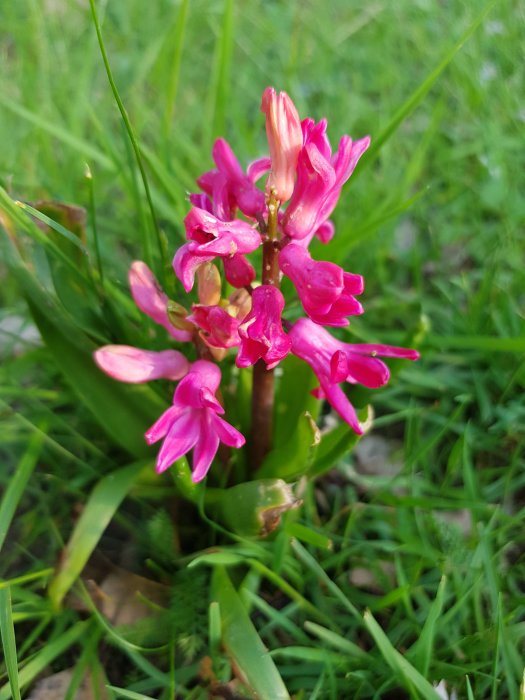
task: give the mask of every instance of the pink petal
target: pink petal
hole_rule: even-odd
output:
[[[238,289],[248,286],[255,280],[256,274],[253,267],[243,255],[237,254],[229,258],[224,258],[223,261],[225,277],[232,286]]]
[[[150,445],[165,437],[169,431],[173,422],[179,415],[187,410],[185,407],[178,405],[171,405],[148,430],[145,434],[145,440]]]
[[[214,414],[210,411],[205,411],[201,420],[199,438],[195,445],[193,456],[192,471],[192,481],[196,483],[200,482],[206,475],[216,454],[219,444],[219,437],[211,425],[211,418]]]
[[[212,427],[216,432],[221,442],[233,448],[239,448],[243,446],[246,441],[243,435],[225,420],[216,415],[212,415],[211,422]]]
[[[157,457],[156,468],[157,473],[162,473],[167,469],[178,459],[188,452],[196,443],[199,438],[200,432],[200,424],[198,412],[188,410],[176,417],[171,426]]]
[[[303,141],[300,119],[294,104],[287,94],[281,91],[278,96],[273,88],[269,87],[263,93],[261,109],[266,115],[266,129],[269,146],[272,167],[267,186],[268,190],[275,187],[279,201],[284,202],[291,197],[294,187],[295,173],[298,157]]]
[[[123,345],[108,345],[99,349],[93,354],[97,364],[105,373],[117,380],[130,383],[141,383],[162,378],[172,380],[178,380],[186,374],[190,366],[188,361],[181,353],[174,350],[169,350],[158,352],[145,350]]]
[[[185,342],[191,339],[192,335],[191,332],[177,329],[170,323],[167,311],[167,307],[169,300],[167,296],[162,290],[152,272],[144,262],[140,261],[136,261],[131,264],[129,275],[129,281],[132,295],[137,307],[156,322],[166,328],[172,337],[181,342]]]

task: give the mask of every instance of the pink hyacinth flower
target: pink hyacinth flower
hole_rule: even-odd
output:
[[[192,333],[188,331],[175,328],[171,323],[168,316],[167,308],[169,300],[167,296],[162,290],[152,272],[144,262],[140,261],[136,261],[131,264],[129,275],[129,282],[132,296],[137,306],[140,310],[166,329],[173,338],[181,342],[191,341]]]
[[[259,161],[248,170],[249,174],[245,175],[231,147],[224,139],[220,138],[215,141],[212,154],[220,174],[225,178],[232,203],[238,207],[246,216],[255,217],[265,210],[265,198],[263,193],[255,186],[254,182],[261,174],[265,164],[265,160]],[[200,178],[197,183],[206,191]]]
[[[268,369],[272,369],[289,353],[291,346],[291,341],[282,329],[281,316],[285,303],[284,298],[280,291],[270,285],[262,285],[254,289],[252,297],[252,308],[250,312],[244,319],[238,330],[242,342],[235,362],[239,368],[249,367],[262,358],[266,364]]]
[[[191,363],[179,352],[174,350],[167,350],[159,352],[144,350],[124,345],[107,345],[95,351],[94,358],[98,367],[111,377],[119,381],[130,383],[142,383],[157,379],[166,379],[174,381],[178,380],[188,372]]]
[[[303,142],[300,118],[290,97],[284,91],[277,94],[273,88],[267,87],[263,93],[261,105],[261,110],[266,116],[266,129],[270,153],[271,171],[267,184],[267,190],[271,191],[274,187],[278,198],[281,203],[288,201],[292,195],[298,158]]]
[[[298,158],[297,169],[297,179],[291,200],[283,218],[283,231],[292,238],[302,239],[318,230],[330,216],[338,201],[342,187],[354,170],[360,158],[370,145],[370,138],[366,137],[354,142],[347,135],[341,138],[338,151],[333,155],[326,134],[326,121],[323,120],[316,125],[311,119],[305,119],[302,124],[304,137],[304,144]]]
[[[249,286],[255,280],[256,276],[255,270],[249,261],[243,255],[237,254],[229,258],[223,258],[224,273],[227,280],[232,286],[238,289]]]
[[[206,344],[212,347],[225,349],[238,346],[240,342],[238,331],[240,320],[229,314],[227,310],[219,306],[207,306],[195,304],[192,307],[192,314],[187,318],[201,329],[200,335]]]
[[[173,267],[178,278],[188,292],[192,289],[196,270],[199,265],[212,260],[216,257],[231,258],[237,254],[243,254],[252,252],[261,245],[261,235],[246,222],[241,220],[227,221],[221,221],[208,211],[195,207],[190,210],[185,219],[186,232],[189,242],[179,248],[173,261]]]
[[[204,360],[197,360],[175,390],[172,404],[146,433],[145,437],[148,445],[165,439],[156,460],[156,471],[160,474],[193,448],[192,479],[194,483],[201,481],[206,475],[221,442],[231,447],[240,448],[245,442],[244,436],[232,426],[219,416],[225,412],[215,395],[221,381],[221,373],[218,367],[212,363]]]
[[[415,350],[376,344],[348,344],[335,339],[331,334],[309,319],[301,318],[294,325],[289,333],[292,344],[292,352],[310,365],[319,379],[320,387],[314,394],[319,398],[325,398],[358,435],[363,432],[354,408],[339,385],[343,380],[353,384],[359,383],[369,388],[377,388],[386,384],[390,376],[389,369],[376,355],[414,360],[418,359],[419,353]]]
[[[299,244],[291,243],[282,249],[279,255],[279,264],[281,271],[291,279],[295,286],[305,310],[312,320],[321,325],[338,326],[347,326],[349,322],[346,317],[363,313],[363,308],[353,295],[361,294],[364,288],[364,279],[359,275],[348,273],[334,263],[313,260],[307,250]]]

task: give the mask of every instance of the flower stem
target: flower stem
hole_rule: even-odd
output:
[[[265,362],[261,359],[254,366],[253,372],[252,395],[251,453],[250,465],[252,473],[256,471],[261,465],[266,455],[272,447],[273,421],[274,387],[274,371],[266,368]],[[267,239],[263,244],[262,277],[262,284],[271,285],[279,288],[279,275],[278,256],[279,248],[277,227],[279,203],[276,197],[276,191],[271,191],[268,203],[268,210]]]

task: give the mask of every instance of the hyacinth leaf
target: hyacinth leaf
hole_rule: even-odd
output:
[[[27,686],[58,657],[73,645],[79,641],[90,629],[88,621],[81,621],[70,627],[66,631],[45,644],[39,652],[35,654],[19,672],[18,677],[20,687],[23,688]],[[0,690],[0,700],[8,700],[13,697],[9,684],[5,684]]]
[[[366,627],[376,643],[383,657],[392,670],[404,681],[417,691],[421,696],[427,700],[438,700],[440,696],[429,682],[421,675],[417,669],[408,662],[406,658],[395,649],[386,635],[369,610],[364,613],[364,622]]]
[[[20,700],[20,689],[18,673],[18,667],[15,636],[12,615],[10,588],[7,587],[0,590],[0,639],[1,639],[8,679],[12,697],[16,700]]]
[[[220,492],[220,497],[216,503],[223,522],[236,533],[246,537],[264,537],[274,530],[279,524],[281,515],[291,509],[298,507],[300,502],[294,495],[291,487],[283,479],[261,479],[240,484]]]
[[[58,569],[49,586],[48,594],[54,609],[58,609],[64,597],[80,574],[118,508],[145,468],[151,468],[150,462],[141,461],[118,470],[102,478],[92,492],[68,542],[62,555]]]
[[[289,700],[290,696],[276,667],[257,632],[240,598],[224,568],[218,566],[214,570],[212,581],[212,599],[219,604],[222,624],[222,640],[224,649],[231,659],[233,668],[243,682],[249,686],[258,700]]]
[[[320,402],[310,393],[319,383],[308,364],[290,353],[280,365],[282,372],[277,388],[274,410],[274,447],[280,447],[288,443],[291,434],[296,428],[300,417],[304,415],[307,410],[315,422],[320,410]]]
[[[355,447],[360,438],[345,422],[328,433],[324,434],[317,451],[313,463],[306,473],[311,478],[319,476],[333,467],[341,458]],[[370,422],[371,409],[367,406],[357,411],[360,422],[366,426]]]
[[[308,411],[299,416],[295,428],[289,437],[288,442],[281,447],[274,448],[268,454],[257,472],[257,476],[268,478],[279,476],[289,480],[297,478],[308,471],[321,440],[320,431]]]

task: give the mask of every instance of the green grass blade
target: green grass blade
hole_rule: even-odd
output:
[[[170,76],[166,93],[166,102],[164,116],[164,139],[166,143],[169,143],[173,117],[174,115],[179,83],[184,44],[184,38],[186,30],[189,6],[189,0],[182,0],[177,16],[174,30],[173,37],[171,32],[167,35],[170,42],[174,47],[174,52],[172,58],[170,54]]]
[[[21,118],[53,136],[79,153],[85,158],[97,163],[106,170],[115,170],[115,165],[112,160],[96,149],[88,142],[68,132],[61,126],[53,122],[48,121],[37,114],[9,99],[4,93],[0,93],[0,104],[8,109]]]
[[[45,438],[45,430],[33,434],[29,442],[27,449],[19,463],[11,479],[0,503],[0,552],[2,548],[15,511],[39,458]]]
[[[110,685],[107,686],[107,688],[114,692],[117,698],[123,698],[127,700],[155,700],[149,696],[144,695],[139,693]]]
[[[447,578],[443,576],[438,587],[436,597],[429,609],[427,613],[427,617],[417,643],[417,652],[416,657],[417,661],[417,665],[420,669],[423,676],[427,676],[430,665],[434,644],[434,640],[436,632],[436,626],[443,610]]]
[[[89,628],[89,621],[83,621],[77,623],[52,641],[45,644],[42,648],[26,665],[19,673],[19,683],[21,688],[28,685],[47,667],[59,656],[84,636]],[[4,685],[0,690],[0,700],[8,700],[13,697],[11,689],[8,685]]]
[[[229,93],[231,64],[234,39],[233,30],[233,18],[234,0],[224,0],[224,6],[222,22],[217,38],[210,86],[208,114],[207,124],[205,128],[209,141],[210,129],[212,138],[223,134],[225,129],[225,118]]]
[[[439,700],[439,696],[431,684],[393,647],[390,641],[382,629],[372,615],[370,611],[366,611],[363,618],[366,627],[376,643],[383,657],[387,663],[398,676],[412,687],[416,689],[426,700]]]
[[[237,592],[234,588],[225,570],[221,567],[215,567],[212,582],[212,594],[215,601],[219,604],[221,613],[223,645],[231,658],[235,667],[253,690],[259,700],[289,700],[289,694],[273,661],[269,655],[252,622]]]
[[[49,586],[48,594],[54,608],[58,609],[63,598],[81,572],[103,533],[123,500],[139,476],[146,463],[138,462],[113,472],[102,479],[92,492],[63,553],[58,571]]]
[[[150,190],[149,184],[143,163],[139,145],[132,126],[113,77],[103,39],[94,0],[90,0],[90,7],[101,54],[108,79],[115,101],[117,105],[136,159],[149,207],[157,245],[160,263],[160,269],[164,274],[165,264],[165,260],[164,249]],[[147,230],[143,231],[143,249],[145,260],[153,268],[153,254]]]
[[[399,108],[377,138],[373,140],[371,146],[360,162],[358,169],[364,165],[370,163],[378,154],[381,148],[388,140],[402,123],[416,108],[441,74],[450,63],[479,26],[495,4],[497,0],[491,0],[464,32],[454,46],[449,50],[438,64],[403,104]]]
[[[6,668],[12,697],[16,700],[20,700],[20,690],[19,683],[17,655],[11,604],[10,588],[8,587],[0,591],[0,633]]]

